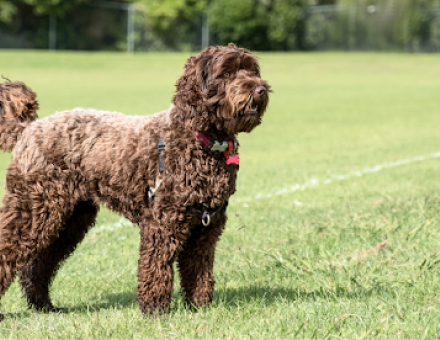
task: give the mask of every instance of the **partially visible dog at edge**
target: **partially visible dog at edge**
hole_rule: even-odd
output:
[[[52,304],[48,289],[61,264],[75,249],[95,222],[99,206],[104,205],[139,226],[140,234],[137,298],[142,312],[153,315],[169,311],[174,276],[173,264],[176,260],[181,279],[181,289],[188,303],[197,306],[209,305],[212,301],[215,282],[213,272],[215,248],[225,227],[228,201],[236,189],[236,177],[239,166],[237,133],[251,131],[260,124],[268,103],[270,86],[261,76],[257,57],[248,50],[231,43],[227,46],[209,47],[186,61],[183,74],[177,81],[172,106],[166,110],[147,117],[130,117],[114,112],[78,109],[63,112],[38,120],[36,94],[21,81],[0,84],[0,149],[13,152],[13,160],[6,173],[6,189],[0,213],[0,298],[4,295],[17,273],[28,306],[40,311],[63,311]]]

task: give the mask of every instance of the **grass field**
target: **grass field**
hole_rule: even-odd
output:
[[[262,76],[270,82],[274,91],[263,125],[250,134],[240,136],[240,168],[237,193],[231,200],[227,228],[218,247],[215,268],[217,284],[212,307],[195,311],[184,308],[177,277],[171,314],[152,319],[141,315],[136,302],[136,273],[139,236],[137,227],[102,209],[96,227],[61,269],[51,289],[55,305],[69,309],[65,314],[41,314],[28,310],[16,283],[6,292],[1,309],[8,318],[0,324],[0,339],[193,338],[237,339],[342,338],[423,339],[440,338],[440,157],[435,152],[440,151],[440,64],[438,55],[382,54],[277,54],[261,53]],[[41,117],[75,107],[90,107],[139,115],[150,114],[169,106],[176,79],[180,76],[187,54],[145,54],[141,55],[0,51],[0,74],[25,81],[39,94]],[[1,193],[3,196],[5,171],[11,158],[10,154],[0,154]]]

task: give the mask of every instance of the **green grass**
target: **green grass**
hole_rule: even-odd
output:
[[[440,331],[440,158],[432,158],[326,184],[325,179],[380,164],[440,151],[440,64],[437,55],[383,54],[272,54],[260,53],[262,73],[275,90],[263,125],[250,134],[239,136],[241,160],[237,192],[231,201],[227,228],[218,247],[215,268],[217,284],[212,307],[195,312],[185,308],[176,283],[170,314],[153,319],[140,315],[136,301],[136,272],[139,235],[136,227],[105,210],[101,211],[96,227],[61,269],[52,287],[52,295],[55,305],[68,308],[68,313],[57,315],[36,313],[27,309],[16,282],[2,300],[2,310],[8,318],[0,324],[0,339],[85,338],[237,338],[384,338],[439,338]],[[37,92],[41,106],[40,117],[77,106],[120,111],[127,114],[144,115],[164,109],[170,104],[174,83],[181,73],[186,54],[147,54],[128,56],[123,54],[1,51],[0,56],[0,74],[25,81]],[[306,183],[316,177],[321,185],[257,200],[256,195]],[[0,177],[2,181],[11,156],[3,153],[0,157]]]

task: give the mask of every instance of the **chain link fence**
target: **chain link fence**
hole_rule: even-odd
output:
[[[75,15],[58,18],[53,16],[45,15],[36,16],[31,12],[24,11],[14,17],[14,20],[10,24],[0,23],[0,48],[24,48],[45,49],[90,50],[122,50],[127,49],[127,11],[111,8],[106,8],[95,6],[82,6],[76,10]]]
[[[58,19],[48,16],[36,16],[31,13],[21,13],[11,24],[0,23],[0,48],[26,48],[76,50],[110,50],[131,52],[135,51],[198,50],[215,42],[208,28],[208,19],[205,13],[194,15],[185,32],[179,31],[179,27],[172,27],[168,33],[169,41],[159,39],[148,24],[148,17],[145,12],[137,9],[132,5],[116,3],[109,1],[101,1],[88,6],[80,7],[74,15]],[[409,27],[410,23],[405,18],[405,7],[396,5],[388,6],[369,5],[361,6],[326,5],[310,7],[303,12],[302,19],[304,48],[308,50],[364,50],[420,52],[440,52],[440,8],[433,8],[425,12],[416,31]]]
[[[130,53],[136,51],[157,51],[176,50],[185,51],[200,50],[214,40],[210,38],[206,14],[194,15],[190,22],[185,22],[185,31],[180,27],[171,27],[164,37],[159,38],[150,27],[146,13],[134,5],[110,1],[98,1],[88,5],[79,6],[75,11],[75,15],[58,18],[48,15],[37,16],[30,12],[23,11],[14,18],[13,22],[7,24],[0,22],[0,48],[27,48],[57,50],[93,50],[126,51]]]
[[[405,8],[397,6],[382,7],[377,5],[361,6],[348,6],[329,5],[325,6],[317,6],[309,8],[305,14],[305,35],[304,40],[308,50],[353,50],[366,51],[370,50],[381,51],[389,50],[394,51],[419,52],[440,52],[440,8],[432,8],[424,13],[420,25],[415,32],[409,28],[410,23],[405,18]]]

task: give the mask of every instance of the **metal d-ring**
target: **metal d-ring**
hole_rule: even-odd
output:
[[[201,218],[203,226],[206,227],[210,225],[211,221],[211,215],[205,210],[203,214],[202,219]],[[205,220],[206,218],[206,222]]]

